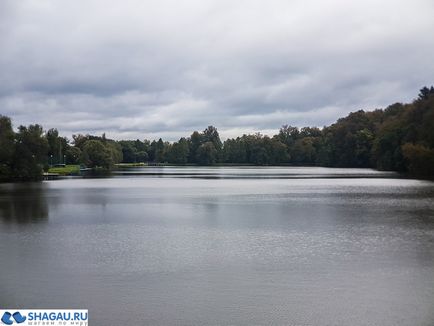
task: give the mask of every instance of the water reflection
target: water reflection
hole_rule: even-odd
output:
[[[291,166],[289,167],[255,167],[251,166],[237,167],[230,167],[226,166],[218,167],[210,167],[166,166],[161,167],[149,166],[144,167],[126,168],[120,168],[112,174],[114,175],[133,176],[161,177],[180,178],[211,179],[303,179],[326,178],[396,178],[400,176],[397,173],[388,171],[379,171],[371,169],[347,168],[302,167]]]
[[[370,170],[357,172],[368,177],[349,178],[356,171],[332,170],[332,174],[340,173],[342,178],[322,178],[325,169],[257,169],[258,178],[246,178],[241,175],[253,174],[255,169],[208,169],[205,173],[226,176],[216,180],[196,178],[205,169],[171,169],[168,175],[59,180],[35,184],[0,185],[0,261],[5,262],[0,273],[0,306],[15,306],[47,308],[84,307],[91,311],[93,325],[229,325],[342,325],[423,326],[434,325],[434,183],[416,180],[373,177]],[[279,178],[283,174],[317,175],[319,178]],[[187,172],[191,177],[178,178],[177,173]],[[16,228],[11,224],[27,223]]]
[[[46,189],[46,184],[42,183],[17,183],[13,184],[6,184],[0,185],[0,220],[5,223],[29,223],[42,222],[47,220],[49,215],[49,210],[47,202]]]

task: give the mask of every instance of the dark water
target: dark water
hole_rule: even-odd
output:
[[[135,170],[127,175],[104,179],[70,179],[31,184],[0,184],[0,307],[35,308],[89,308],[90,325],[370,325],[425,325],[434,326],[434,182],[403,179],[369,170],[348,170],[314,168],[244,169],[233,168],[201,169],[156,168]]]

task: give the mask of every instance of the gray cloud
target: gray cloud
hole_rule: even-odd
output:
[[[224,137],[259,131],[271,134],[283,124],[323,126],[352,111],[359,109],[374,109],[398,101],[410,101],[421,86],[434,84],[434,38],[428,36],[434,28],[434,4],[431,0],[393,1],[294,0],[244,1],[214,0],[104,1],[5,0],[0,3],[0,113],[11,116],[15,124],[41,123],[45,128],[57,127],[65,136],[80,132],[103,133],[114,138],[163,138],[173,140],[213,123]]]

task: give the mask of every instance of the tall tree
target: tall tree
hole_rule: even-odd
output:
[[[184,138],[182,138],[177,142],[173,143],[169,150],[167,154],[167,159],[169,163],[181,164],[185,164],[188,162],[189,152],[189,145],[188,141]]]
[[[50,164],[56,164],[65,163],[64,160],[66,153],[67,149],[69,148],[67,139],[63,137],[60,137],[57,129],[53,128],[46,131],[46,136],[48,144],[48,155],[50,159]]]
[[[217,155],[218,153],[213,143],[214,142],[209,141],[199,146],[199,147],[197,151],[197,162],[202,165],[211,165],[216,163],[217,161]]]
[[[102,168],[107,170],[112,168],[114,161],[112,157],[112,153],[110,149],[105,145],[103,141],[99,140],[87,140],[83,146],[82,157],[83,162],[90,168]]]
[[[27,126],[29,127],[21,126],[18,128],[18,132],[16,136],[16,147],[13,164],[13,172],[14,178],[24,180],[36,180],[42,177],[43,166],[46,164],[48,148],[48,143],[41,126],[36,124]]]
[[[203,141],[202,135],[197,132],[198,131],[194,131],[190,137],[189,142],[189,162],[192,163],[197,163],[197,153],[198,149],[201,145]]]
[[[11,122],[10,118],[0,115],[0,180],[7,180],[11,178],[12,174],[12,168],[15,150],[15,134],[13,131]]]

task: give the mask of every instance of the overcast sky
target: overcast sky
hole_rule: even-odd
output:
[[[56,127],[65,136],[77,133],[105,134],[114,139],[159,138],[174,140],[212,124],[217,127],[223,138],[259,131],[267,134],[275,132],[282,124],[320,126],[327,125],[350,112],[360,109],[370,110],[397,102],[411,102],[423,85],[434,85],[434,0],[236,0],[158,0],[154,1],[136,0],[69,1],[53,0],[0,0],[0,114],[12,117],[15,128],[20,124],[41,123],[46,129]]]

